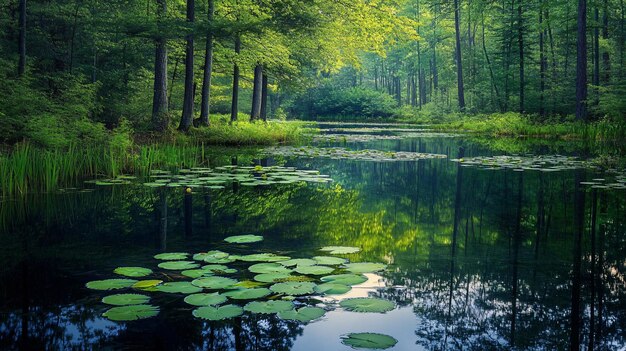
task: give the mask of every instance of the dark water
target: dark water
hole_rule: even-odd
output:
[[[399,341],[393,350],[626,350],[626,191],[584,189],[577,183],[599,177],[590,171],[536,172],[492,171],[460,166],[446,159],[387,163],[325,159],[269,159],[262,162],[319,170],[336,180],[330,185],[276,185],[258,188],[229,187],[221,191],[195,191],[187,208],[181,189],[162,191],[139,186],[99,187],[91,192],[68,191],[54,194],[31,195],[19,200],[1,199],[0,222],[0,349],[49,350],[65,349],[234,350],[350,350],[339,337],[352,332],[375,332],[391,335]],[[222,241],[225,236],[257,233],[266,239],[249,249],[258,252],[276,252],[294,257],[308,257],[319,253],[318,248],[328,245],[348,245],[363,248],[350,260],[388,263],[387,271],[368,275],[369,281],[340,297],[377,296],[396,302],[396,310],[382,314],[362,314],[335,309],[308,325],[267,316],[249,315],[226,322],[205,322],[194,318],[181,296],[173,295],[157,298],[161,311],[157,317],[128,323],[111,322],[100,316],[107,308],[99,301],[106,294],[83,287],[88,280],[112,278],[111,270],[119,266],[156,267],[152,256],[158,252],[229,250]],[[498,153],[462,138],[416,138],[353,144],[348,147],[430,152],[454,156],[461,145],[468,157]],[[239,164],[251,164],[255,160],[239,158]]]

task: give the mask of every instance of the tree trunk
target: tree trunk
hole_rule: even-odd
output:
[[[261,105],[261,116],[262,120],[266,122],[267,120],[267,110],[268,88],[268,76],[265,74],[263,74],[262,83]]]
[[[540,98],[539,113],[541,116],[545,116],[545,85],[547,64],[545,52],[545,31],[543,27],[543,0],[541,0],[539,8],[539,46],[540,58],[539,63],[540,67]]]
[[[456,51],[457,78],[458,90],[458,101],[459,107],[461,111],[465,110],[465,105],[464,84],[463,79],[462,56],[461,50],[460,31],[460,15],[459,0],[454,0],[455,12],[455,29]]]
[[[168,116],[167,81],[167,40],[159,34],[159,36],[156,40],[155,59],[154,84],[153,104],[152,115],[152,126],[153,130],[161,132],[167,129],[169,123]],[[167,11],[167,4],[166,0],[157,0],[157,24],[158,26],[165,16]]]
[[[587,0],[578,0],[578,22],[577,45],[577,66],[576,89],[576,118],[581,121],[587,121],[587,50],[586,40],[587,20],[586,16],[587,8]]]
[[[211,29],[208,30],[205,53],[204,74],[202,88],[201,113],[200,112],[199,125],[210,126],[210,121],[209,117],[210,111],[210,98],[212,74],[213,56],[213,34]],[[214,0],[208,0],[208,23],[210,27],[213,21],[215,8],[214,4]]]
[[[518,34],[519,56],[519,77],[520,81],[519,94],[519,104],[520,114],[525,112],[525,70],[524,62],[525,58],[524,53],[523,23],[523,0],[518,0]]]
[[[180,124],[178,129],[185,132],[189,130],[193,123],[194,101],[194,37],[192,32],[186,36],[186,42],[185,83],[183,111]],[[194,0],[187,0],[187,6],[186,13],[188,23],[193,24],[195,17],[194,4]]]
[[[19,28],[18,51],[19,56],[18,67],[18,76],[22,76],[25,72],[26,58],[26,0],[19,0]]]
[[[253,93],[252,98],[252,108],[250,117],[250,121],[254,121],[260,119],[261,117],[262,94],[263,76],[263,67],[260,63],[255,66],[254,73]]]
[[[594,18],[593,47],[593,53],[594,57],[593,59],[594,67],[593,72],[592,83],[594,86],[594,105],[597,105],[599,102],[599,92],[598,88],[600,84],[600,57],[599,34],[599,25],[600,27],[599,18],[599,10],[597,5],[594,10]]]
[[[602,34],[602,38],[607,42],[609,38],[608,29],[609,22],[608,15],[608,0],[604,0],[603,7],[603,21],[602,28],[603,26]],[[604,77],[603,79],[605,84],[609,84],[610,80],[610,74],[611,70],[610,63],[610,55],[608,50],[604,50],[602,57],[603,57]]]
[[[236,61],[235,61],[234,65],[233,74],[232,98],[231,109],[231,122],[237,121],[238,107],[239,83],[239,67]],[[235,58],[237,61],[241,48],[241,39],[238,33],[235,39],[235,53],[237,54]]]
[[[486,44],[485,32],[484,11],[481,18],[482,28],[482,45],[483,51],[487,65],[489,69],[490,76],[493,89],[495,93],[495,102],[501,111],[502,109],[498,87],[495,80],[494,73],[492,65],[487,49]]]

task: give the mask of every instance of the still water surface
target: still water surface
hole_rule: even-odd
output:
[[[0,207],[0,349],[44,350],[89,349],[135,350],[351,350],[341,343],[341,336],[354,332],[386,333],[399,341],[391,350],[554,350],[577,349],[618,350],[626,349],[626,190],[593,189],[578,184],[605,176],[594,171],[581,169],[550,172],[482,169],[451,162],[461,145],[467,157],[502,154],[462,137],[414,136],[406,139],[347,142],[322,140],[322,145],[446,154],[450,158],[396,162],[238,156],[239,165],[282,165],[321,171],[335,181],[329,184],[280,184],[253,188],[230,186],[223,190],[196,190],[186,198],[181,189],[150,189],[139,184],[110,187],[79,186],[95,189],[88,192],[73,190],[51,194],[32,194],[22,199],[2,199]],[[368,280],[345,295],[324,298],[324,307],[346,298],[374,296],[393,301],[397,308],[384,314],[350,312],[331,307],[322,319],[307,324],[282,320],[275,316],[246,314],[231,321],[207,322],[191,316],[192,307],[182,302],[183,295],[155,295],[153,303],[161,308],[158,317],[132,322],[112,322],[100,316],[108,308],[99,301],[108,293],[86,289],[85,282],[113,277],[112,270],[120,266],[157,267],[153,255],[162,252],[201,252],[215,249],[240,252],[272,252],[295,257],[319,256],[318,248],[330,245],[357,246],[363,251],[345,257],[351,260],[388,263],[386,271],[367,274]],[[226,236],[252,233],[266,237],[263,242],[233,249],[222,241]],[[560,151],[541,147],[535,153]]]

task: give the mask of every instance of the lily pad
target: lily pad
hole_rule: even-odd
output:
[[[141,280],[132,285],[132,288],[137,289],[149,289],[153,288],[164,282],[161,280]]]
[[[244,313],[241,307],[233,305],[226,305],[220,307],[206,306],[195,309],[192,313],[195,317],[207,320],[223,320],[236,317]]]
[[[341,337],[343,344],[354,348],[371,349],[387,349],[392,347],[396,345],[398,341],[394,338],[390,336],[384,334],[372,333],[352,333]]]
[[[213,275],[213,272],[207,270],[199,269],[193,269],[189,270],[186,270],[180,273],[183,275],[190,278],[195,279],[202,277],[210,276]]]
[[[103,314],[103,316],[111,320],[116,321],[131,321],[149,318],[158,315],[160,309],[156,306],[148,305],[132,305],[128,306],[115,307],[110,309]]]
[[[246,262],[274,262],[285,261],[291,258],[287,256],[281,256],[271,253],[264,253],[260,254],[253,254],[241,256],[234,257],[238,260]]]
[[[387,265],[379,263],[363,262],[359,263],[353,263],[345,264],[345,268],[349,271],[353,273],[361,273],[376,272],[384,270]]]
[[[114,270],[114,273],[125,276],[130,277],[143,277],[149,275],[153,273],[152,270],[146,268],[138,267],[119,267]]]
[[[101,280],[88,282],[86,285],[87,288],[95,290],[114,290],[127,288],[138,282],[137,280],[129,279],[107,279],[105,280]]]
[[[119,306],[134,305],[139,305],[149,303],[150,297],[145,295],[137,294],[117,294],[115,295],[106,296],[101,301],[106,304]]]
[[[351,254],[356,253],[361,251],[361,249],[357,247],[341,246],[328,246],[320,248],[320,251],[324,251],[327,252],[332,255],[345,254]]]
[[[170,261],[171,260],[183,260],[187,259],[188,254],[186,253],[162,253],[154,256],[155,259],[162,260]]]
[[[236,300],[249,300],[261,298],[271,294],[271,290],[264,288],[252,288],[250,289],[244,289],[234,290],[223,293],[223,295]]]
[[[323,284],[317,285],[315,288],[315,292],[319,294],[332,295],[339,295],[344,294],[348,292],[352,289],[352,287],[347,285],[334,283],[325,283]]]
[[[202,288],[211,289],[222,289],[230,287],[238,282],[234,279],[217,276],[211,276],[209,277],[201,278],[193,280],[191,283],[195,286]]]
[[[194,294],[186,296],[184,300],[185,303],[195,306],[205,306],[218,305],[223,303],[227,301],[227,298],[217,293],[208,294],[206,293],[197,293],[199,294]]]
[[[200,265],[192,261],[171,261],[167,262],[163,262],[159,264],[158,265],[159,268],[170,270],[188,270],[198,268]]]
[[[236,269],[227,267],[227,266],[217,264],[213,264],[211,265],[206,265],[202,267],[202,271],[203,270],[216,274],[230,274],[235,273],[238,271]]]
[[[349,286],[356,285],[363,283],[367,281],[367,277],[360,274],[341,274],[337,275],[331,275],[320,278],[324,282],[331,282],[336,284],[351,285]]]
[[[163,284],[156,287],[159,291],[167,293],[176,293],[189,294],[198,293],[202,291],[202,289],[198,287],[193,285],[189,282],[170,282]]]
[[[315,265],[313,266],[306,266],[296,267],[295,271],[298,273],[306,275],[326,275],[332,273],[335,269],[331,267]]]
[[[258,263],[260,264],[255,264],[249,267],[248,269],[250,272],[262,274],[263,273],[280,273],[287,274],[291,272],[291,270],[287,268],[280,264],[274,263]]]
[[[193,260],[205,261],[207,258],[211,260],[218,259],[223,259],[229,257],[228,253],[217,250],[201,253],[197,253],[193,255]]]
[[[249,303],[244,306],[244,310],[249,312],[263,314],[270,314],[288,311],[293,309],[293,303],[289,301],[274,300],[270,301],[254,301]]]
[[[278,283],[271,286],[270,288],[273,292],[281,294],[297,296],[311,294],[314,292],[315,284],[311,282],[284,282],[282,283]]]
[[[266,273],[262,274],[259,274],[254,276],[254,280],[259,282],[268,283],[272,283],[285,280],[291,277],[292,276],[288,273]]]
[[[238,243],[236,244],[252,243],[259,242],[263,240],[263,236],[253,235],[239,235],[237,236],[231,236],[224,239],[224,241],[228,242],[229,243]]]
[[[343,258],[328,256],[315,256],[313,258],[317,264],[324,265],[338,265],[346,263],[348,260]]]
[[[278,312],[278,317],[285,320],[293,320],[302,322],[307,323],[320,318],[327,312],[323,309],[318,307],[304,307],[297,310],[284,311]]]
[[[395,307],[394,303],[390,301],[378,298],[354,298],[350,299],[347,299],[340,302],[340,306],[349,311],[356,312],[369,312],[382,313],[390,311],[394,309]]]
[[[318,262],[312,259],[305,259],[302,258],[298,259],[292,259],[285,261],[278,262],[282,265],[286,267],[301,266],[309,266],[317,264]]]

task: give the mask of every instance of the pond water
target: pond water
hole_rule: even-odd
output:
[[[377,333],[391,336],[397,342],[387,350],[505,350],[626,349],[626,193],[623,174],[600,172],[591,165],[573,160],[576,148],[539,144],[517,158],[491,158],[504,153],[466,137],[407,130],[410,126],[394,126],[334,125],[322,125],[333,136],[317,138],[319,147],[339,147],[351,150],[378,150],[384,152],[331,152],[299,147],[309,156],[292,157],[283,149],[253,156],[233,154],[232,162],[261,180],[254,186],[215,180],[211,190],[192,180],[190,193],[179,187],[144,186],[145,180],[128,180],[129,184],[85,184],[51,194],[31,194],[21,199],[1,199],[0,214],[0,349],[47,350],[67,349],[180,350],[352,350],[341,341],[350,333]],[[112,272],[118,267],[145,267],[154,271],[144,279],[170,281],[192,281],[177,270],[161,269],[156,254],[178,252],[194,254],[213,250],[235,255],[232,262],[223,263],[238,272],[218,274],[239,281],[253,281],[255,274],[247,269],[256,262],[242,261],[244,255],[266,253],[299,258],[334,256],[357,262],[383,263],[386,269],[363,269],[366,281],[353,285],[347,293],[336,295],[303,294],[289,300],[297,307],[322,307],[326,314],[308,323],[247,311],[233,318],[215,321],[194,317],[195,307],[184,302],[185,294],[131,289],[104,291],[85,287],[91,281],[123,277]],[[104,296],[131,292],[147,295],[160,312],[154,317],[128,322],[112,321],[102,315],[112,307],[100,302]],[[298,170],[317,170],[333,182],[270,181],[262,174],[273,166],[294,167]],[[374,297],[393,302],[393,309],[383,313],[350,311],[340,302],[359,297]],[[263,241],[239,244],[223,241],[227,237],[248,234],[263,236]],[[318,250],[327,246],[359,247],[358,253],[334,254]],[[319,285],[321,275],[291,272],[302,279]],[[446,155],[405,160],[401,152]],[[284,295],[273,291],[259,300],[281,300]],[[242,307],[250,301],[230,298],[224,303]],[[332,274],[346,273],[345,266],[330,265]],[[316,173],[300,172],[297,177],[316,179]],[[455,162],[460,146],[464,151],[462,162]],[[262,290],[273,282],[253,287]],[[212,290],[223,294],[231,288]],[[226,167],[227,173],[239,168]]]

